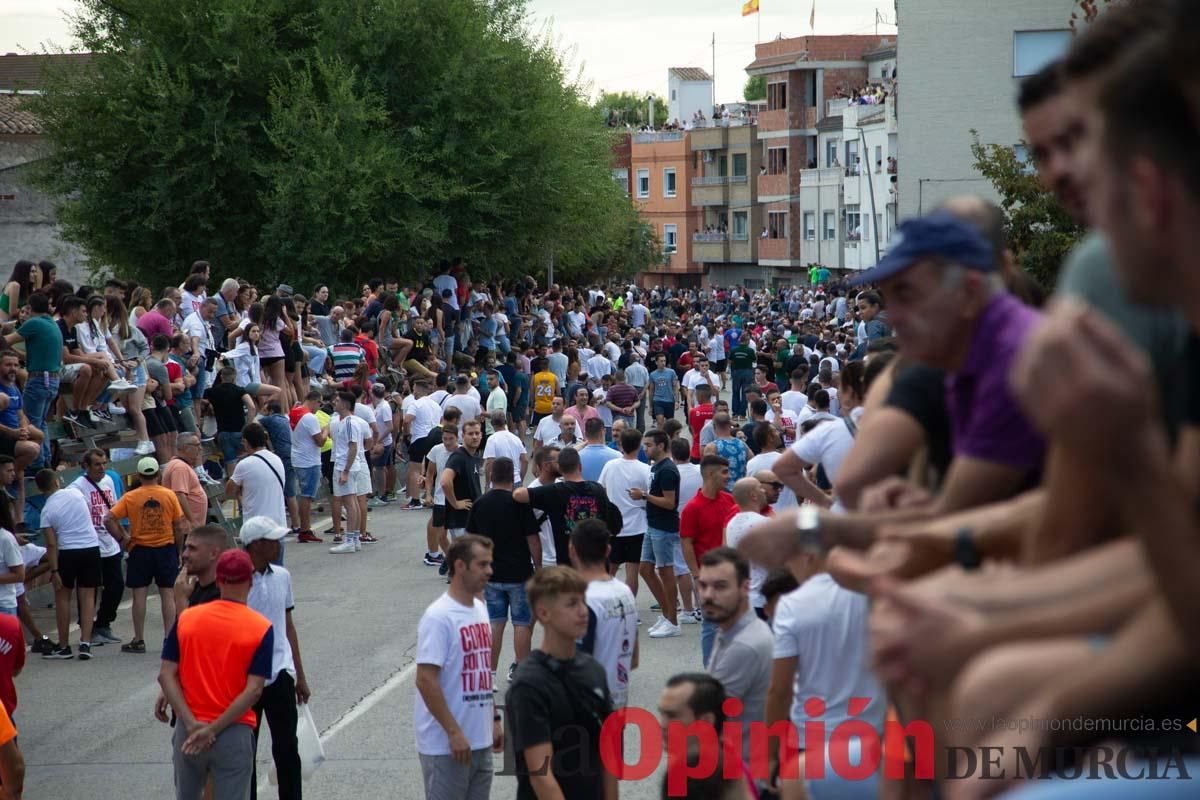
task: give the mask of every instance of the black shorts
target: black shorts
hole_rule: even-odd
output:
[[[624,536],[618,536],[610,538],[611,552],[608,559],[611,564],[637,563],[641,561],[641,557],[644,534]]]
[[[260,357],[260,366],[267,367],[284,360],[284,356],[273,356],[269,357]]]
[[[158,588],[172,588],[179,571],[179,556],[175,544],[158,547],[134,546],[129,552],[126,567],[126,588],[146,588],[153,582]]]
[[[99,546],[89,548],[60,550],[58,556],[58,573],[64,588],[95,588],[103,585],[101,560]]]
[[[723,359],[718,361],[713,362],[713,371],[719,374],[724,374],[726,370],[727,360]]]
[[[429,436],[424,436],[419,439],[409,442],[407,447],[408,453],[408,459],[410,463],[418,463],[424,461],[431,447],[428,440]]]
[[[165,405],[150,409],[144,409],[143,414],[146,421],[148,434],[151,438],[176,432],[180,429],[173,416]]]
[[[445,504],[435,504],[432,509],[431,524],[436,528],[446,528],[446,514],[447,508]]]
[[[295,370],[296,365],[304,362],[304,355],[299,343],[293,342],[285,348],[285,371],[290,373]]]

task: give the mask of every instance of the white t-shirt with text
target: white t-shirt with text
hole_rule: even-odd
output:
[[[493,741],[492,733],[494,710],[491,677],[491,629],[486,604],[475,597],[471,606],[464,606],[446,593],[436,600],[426,610],[419,621],[416,663],[434,665],[440,669],[439,684],[449,711],[463,732],[472,750],[491,748]],[[420,692],[415,691],[414,720],[417,750],[422,755],[450,755],[447,733],[429,710]]]

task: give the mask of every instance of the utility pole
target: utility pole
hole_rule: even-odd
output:
[[[715,30],[712,35],[712,80],[711,84],[712,90],[712,103],[714,114],[716,108],[716,104],[715,100],[716,96],[715,91],[716,62],[715,43]]]

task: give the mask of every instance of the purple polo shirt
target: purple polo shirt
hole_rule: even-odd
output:
[[[990,301],[976,322],[966,360],[959,370],[945,376],[946,403],[951,425],[953,452],[955,456],[983,460],[1040,474],[1045,454],[1045,441],[1018,405],[1009,387],[1009,375],[1014,361],[1024,342],[1041,320],[1043,315],[1003,291]]]
[[[154,335],[161,333],[169,338],[173,333],[171,322],[165,317],[155,310],[151,309],[138,318],[136,325],[145,336],[148,341],[152,340]]]

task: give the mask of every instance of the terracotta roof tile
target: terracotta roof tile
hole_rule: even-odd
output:
[[[0,94],[0,134],[39,134],[43,132],[41,124],[35,115],[23,108],[25,101],[23,96],[11,94]]]

